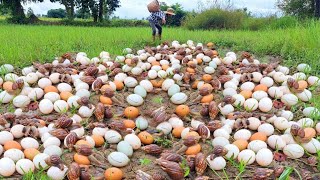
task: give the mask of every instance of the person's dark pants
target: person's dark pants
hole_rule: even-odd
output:
[[[149,21],[150,25],[152,29],[152,35],[155,36],[158,30],[158,33],[160,37],[162,33],[162,28],[160,24],[152,21],[150,19]]]

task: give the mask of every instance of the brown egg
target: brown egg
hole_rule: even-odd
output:
[[[309,127],[304,129],[305,134],[305,138],[304,136],[303,140],[308,141],[315,137],[316,136],[316,132],[315,129]]]
[[[14,84],[10,81],[6,81],[8,82],[4,82],[3,85],[3,89],[7,91],[9,93],[13,92],[12,85]]]
[[[199,144],[194,145],[189,147],[188,148],[185,153],[187,155],[194,155],[198,154],[201,150],[201,145]]]
[[[104,146],[105,141],[103,137],[98,135],[93,135],[91,136],[95,142],[95,146],[98,147],[102,146],[103,144]]]
[[[99,98],[100,102],[105,105],[112,105],[112,99],[103,95],[102,94]]]
[[[266,141],[267,139],[267,137],[265,133],[261,132],[257,132],[255,133],[250,137],[250,141],[257,140]]]
[[[134,129],[135,127],[136,126],[134,121],[129,119],[125,119],[127,120],[123,120],[123,122],[125,127],[130,129]]]
[[[251,91],[243,90],[245,91],[241,91],[240,93],[244,98],[245,96],[245,99],[251,98],[252,94],[252,92]]]
[[[37,149],[33,148],[27,148],[29,149],[25,149],[24,152],[25,157],[30,160],[34,160],[33,159],[36,155],[40,153]]]
[[[79,164],[84,165],[90,165],[90,161],[87,156],[84,156],[77,153],[75,153],[74,156],[74,161]]]
[[[54,92],[58,93],[59,92],[57,88],[54,86],[46,86],[44,89],[45,94],[46,93],[50,92]]]
[[[182,131],[186,128],[182,127],[178,127],[174,128],[172,132],[173,136],[177,138],[181,138],[181,135]]]
[[[301,81],[298,81],[299,86],[298,90],[301,91],[302,91],[308,87],[308,83],[304,80],[299,80]]]
[[[148,145],[153,143],[154,139],[152,135],[146,131],[143,131],[139,133],[138,136],[138,137],[143,144],[147,144]]]
[[[20,144],[16,141],[12,140],[13,141],[8,141],[4,143],[4,150],[15,149],[23,150],[22,149],[22,148]]]
[[[67,101],[69,97],[73,96],[73,94],[69,92],[61,92],[60,95],[61,99],[65,101]]]
[[[232,143],[235,145],[239,148],[240,152],[241,151],[247,148],[248,144],[249,143],[245,140],[240,139],[235,141]]]
[[[211,103],[209,102],[213,101],[214,97],[213,94],[208,94],[210,95],[203,96],[201,100],[201,103]]]
[[[154,87],[159,88],[161,87],[163,82],[164,82],[164,79],[157,80],[153,79],[155,80],[150,80],[150,81]]]
[[[256,86],[255,85],[254,92],[257,91],[263,91],[267,92],[268,88],[267,86],[263,84],[260,84]]]

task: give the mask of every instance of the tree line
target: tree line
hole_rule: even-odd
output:
[[[93,18],[94,22],[101,22],[106,18],[110,16],[116,9],[116,8],[120,7],[120,0],[49,0],[52,2],[58,2],[63,5],[65,6],[66,14],[66,15],[69,20],[73,20],[75,17],[75,11],[77,8],[81,12],[83,12],[89,14]],[[3,11],[9,11],[11,18],[12,22],[21,23],[27,22],[27,18],[24,12],[23,5],[21,4],[29,2],[35,2],[40,3],[44,1],[45,0],[0,0],[0,7],[2,7]]]
[[[105,19],[108,19],[113,13],[116,9],[120,7],[120,0],[49,0],[52,2],[57,2],[65,6],[65,10],[60,9],[56,10],[52,10],[47,13],[55,16],[59,13],[58,17],[62,16],[72,21],[75,17],[80,18],[92,18],[94,22],[101,22]],[[298,17],[301,18],[320,18],[320,0],[278,0],[276,6],[283,11],[285,15]],[[10,21],[17,23],[24,23],[29,21],[24,11],[23,6],[24,3],[32,2],[39,3],[43,2],[45,0],[0,0],[0,14],[10,14],[11,16]],[[171,6],[176,12],[176,16],[171,17],[169,20],[170,25],[180,26],[183,20],[190,12],[186,12],[180,4],[175,4]],[[221,4],[219,0],[208,0],[208,2],[214,2],[214,8],[221,9]],[[166,10],[169,6],[165,3],[161,3],[161,10]],[[231,0],[227,0],[228,8],[231,3]],[[220,1],[225,3],[227,1]],[[205,5],[208,7],[208,4]]]

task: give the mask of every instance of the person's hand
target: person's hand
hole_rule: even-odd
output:
[[[166,24],[166,20],[164,19],[162,19],[162,24]]]

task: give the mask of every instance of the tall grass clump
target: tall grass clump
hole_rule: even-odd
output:
[[[196,30],[201,29],[201,30],[222,29],[240,29],[242,25],[244,19],[246,15],[243,11],[233,10],[211,9],[202,12],[198,14],[192,15],[187,16],[184,25],[187,29],[192,30]]]

